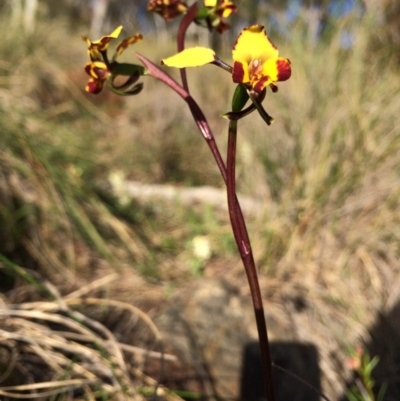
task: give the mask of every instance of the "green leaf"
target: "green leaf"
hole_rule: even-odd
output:
[[[6,273],[8,273],[13,277],[17,275],[23,278],[27,282],[33,285],[37,288],[44,291],[48,291],[45,286],[41,283],[39,279],[30,274],[29,271],[18,265],[14,263],[10,260],[1,254],[0,255],[0,261],[4,268]]]
[[[386,392],[388,386],[389,385],[385,382],[380,389],[379,394],[378,392],[377,400],[375,401],[383,401],[383,398]]]

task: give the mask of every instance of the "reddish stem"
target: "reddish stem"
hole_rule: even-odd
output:
[[[236,195],[236,181],[235,177],[236,155],[237,133],[237,121],[230,121],[229,126],[227,160],[227,193],[229,213],[232,227],[234,235],[242,261],[244,265],[251,293],[259,338],[260,347],[264,376],[264,382],[267,399],[267,401],[276,401],[272,372],[272,361],[270,351],[269,342],[261,293],[254,259],[245,224]]]
[[[197,1],[191,6],[189,7],[186,13],[182,19],[179,26],[177,37],[177,47],[179,53],[185,48],[184,42],[185,43],[186,32],[188,28],[197,16],[198,10]],[[182,68],[180,71],[182,83],[183,88],[188,92],[189,92],[188,84],[187,80],[186,69]]]

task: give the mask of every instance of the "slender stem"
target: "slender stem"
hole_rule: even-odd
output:
[[[195,3],[189,7],[186,13],[182,19],[179,26],[177,37],[177,45],[178,53],[185,49],[184,41],[185,43],[186,32],[188,28],[197,16],[198,10],[197,2],[193,2]],[[189,92],[188,84],[187,80],[186,69],[182,68],[180,71],[182,83],[183,88],[188,92]]]
[[[272,361],[270,351],[264,311],[260,289],[255,263],[245,224],[236,195],[235,171],[236,159],[237,129],[237,121],[230,121],[229,126],[227,161],[227,193],[229,213],[234,236],[243,262],[248,280],[252,298],[256,321],[258,331],[264,376],[264,382],[267,400],[272,401],[276,400],[273,380],[272,375]],[[243,238],[243,232],[247,233]]]
[[[212,62],[212,64],[213,64],[232,74],[233,68],[229,65],[220,59],[216,56],[215,57],[215,61]]]

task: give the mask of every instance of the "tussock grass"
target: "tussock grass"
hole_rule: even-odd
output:
[[[101,306],[110,309],[127,311],[142,321],[157,344],[161,345],[161,336],[154,324],[148,316],[130,304],[112,300],[93,298],[75,298],[79,295],[84,295],[99,285],[104,285],[104,280],[61,298],[55,288],[47,281],[43,286],[55,301],[49,302],[28,302],[17,304],[7,303],[5,299],[1,300],[0,316],[1,328],[0,333],[1,343],[0,350],[1,382],[0,395],[6,399],[33,399],[37,400],[54,399],[81,399],[142,400],[139,389],[143,384],[154,385],[154,380],[144,375],[142,371],[143,361],[146,357],[161,359],[161,353],[147,350],[119,342],[114,334],[109,331],[98,319],[95,320],[75,309]],[[163,355],[165,359],[176,360],[172,355]],[[177,399],[177,396],[165,395],[167,399]],[[109,281],[115,279],[115,277],[108,277]]]
[[[75,271],[92,264],[94,268],[102,263],[115,264],[114,242],[125,252],[124,260],[143,259],[143,242],[128,225],[112,213],[96,188],[95,182],[102,169],[102,161],[96,149],[101,149],[101,137],[97,133],[112,131],[115,126],[111,117],[91,102],[76,84],[77,74],[75,66],[70,70],[72,63],[67,61],[69,54],[51,54],[64,38],[66,33],[53,27],[56,34],[44,41],[31,39],[32,43],[25,43],[13,48],[7,39],[2,44],[2,53],[7,54],[11,64],[3,63],[3,83],[1,87],[0,123],[2,135],[2,143],[0,155],[2,204],[0,211],[2,253],[16,257],[16,261],[25,266],[29,258],[56,283],[73,284]],[[78,74],[78,79],[85,80],[84,75]],[[36,34],[40,39],[44,29]]]

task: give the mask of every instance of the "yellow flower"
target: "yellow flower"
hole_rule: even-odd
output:
[[[237,11],[237,8],[232,1],[226,0],[204,0],[204,6],[207,10],[205,15],[200,14],[195,21],[199,24],[208,27],[210,30],[215,29],[217,32],[222,33],[231,27],[223,20],[228,17],[233,13]]]
[[[227,18],[233,13],[237,11],[237,9],[233,2],[228,0],[204,0],[204,5],[205,7],[215,9],[215,13],[221,17],[223,18]]]
[[[122,41],[117,48],[111,60],[108,59],[107,50],[110,42],[118,37],[122,30],[122,26],[119,26],[109,35],[104,36],[98,40],[92,42],[91,40],[84,36],[82,38],[88,45],[88,54],[90,58],[90,62],[86,64],[84,68],[86,72],[90,77],[85,89],[87,92],[95,94],[99,93],[103,89],[104,83],[112,72],[117,63],[115,61],[118,56],[130,45],[139,41],[142,39],[142,34],[136,34]]]
[[[179,0],[150,0],[148,4],[147,9],[149,11],[155,12],[161,15],[167,21],[171,20],[175,17],[186,12],[188,8],[187,4]]]
[[[279,52],[275,45],[269,39],[266,34],[264,26],[259,25],[254,25],[244,29],[238,37],[236,42],[233,48],[232,55],[234,62],[232,74],[233,82],[251,85],[258,94],[269,84],[274,92],[278,89],[274,83],[278,81],[284,81],[290,78],[291,74],[291,65],[289,59],[278,57]]]
[[[253,88],[255,92],[261,93],[268,84],[274,92],[278,91],[275,82],[288,80],[291,75],[291,65],[289,59],[278,57],[279,51],[272,43],[267,36],[264,27],[260,25],[253,25],[243,30],[238,37],[233,48],[232,54],[234,62],[233,69],[218,59],[213,50],[201,47],[189,48],[173,56],[162,60],[162,64],[172,67],[180,68],[201,66],[210,63],[216,64],[232,72],[232,76],[233,82],[244,84],[249,87]]]

